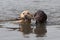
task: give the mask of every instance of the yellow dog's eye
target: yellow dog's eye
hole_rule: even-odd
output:
[[[27,14],[29,14],[28,12]]]
[[[23,14],[24,14],[24,13],[23,12]]]

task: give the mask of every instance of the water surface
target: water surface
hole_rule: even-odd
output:
[[[0,40],[60,40],[60,0],[0,0],[0,20],[6,20],[15,18],[19,17],[19,15],[21,12],[25,10],[29,10],[30,12],[34,14],[38,9],[40,9],[44,11],[47,15],[48,17],[47,21],[47,25],[45,26],[46,28],[45,29],[47,30],[46,34],[43,34],[45,35],[41,37],[41,35],[37,37],[36,35],[37,35],[34,31],[28,34],[23,34],[23,32],[19,31],[18,32],[19,24],[14,22],[15,21],[5,21],[7,22],[3,21],[5,22],[0,22]],[[37,27],[34,25],[30,27],[34,28],[33,31],[35,28],[33,27]],[[36,29],[38,30],[38,28]],[[38,33],[40,32],[36,32]],[[33,22],[32,23],[33,25]]]

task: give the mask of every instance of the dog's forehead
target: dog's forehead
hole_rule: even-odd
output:
[[[24,11],[21,13],[29,13],[29,11]]]

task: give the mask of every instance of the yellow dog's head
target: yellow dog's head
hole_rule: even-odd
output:
[[[27,9],[26,11],[24,11],[20,14],[20,18],[31,19],[33,17],[32,13],[31,15]]]
[[[20,14],[21,22],[31,22],[31,18],[34,16],[31,14],[30,13],[27,9],[26,11],[24,11]]]

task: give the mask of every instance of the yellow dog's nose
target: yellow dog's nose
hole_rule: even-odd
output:
[[[26,21],[27,20],[31,20],[31,17],[30,17],[26,15],[25,16]]]

